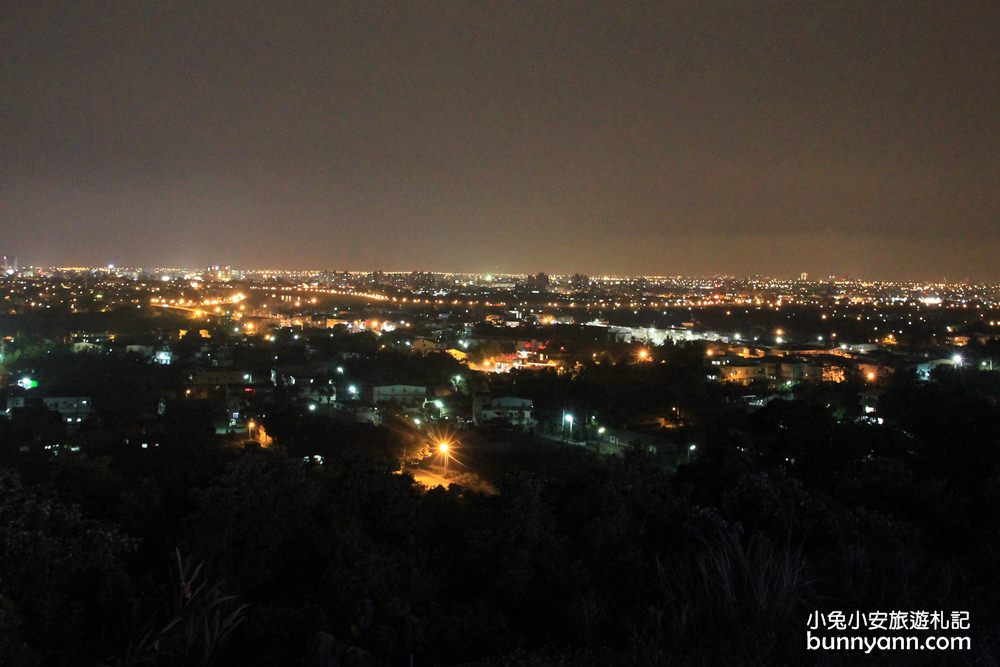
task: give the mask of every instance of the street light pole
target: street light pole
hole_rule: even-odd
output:
[[[442,454],[443,460],[443,470],[445,474],[447,474],[450,455],[450,445],[446,442],[443,441],[438,444],[438,451]]]

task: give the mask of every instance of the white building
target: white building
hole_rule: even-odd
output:
[[[515,426],[527,427],[533,425],[533,401],[529,399],[510,397],[502,397],[476,396],[473,400],[473,423],[477,425],[494,420],[502,419]]]

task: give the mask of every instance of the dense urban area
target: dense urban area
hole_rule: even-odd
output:
[[[817,608],[967,610],[973,620],[971,660],[997,660],[1000,572],[1000,318],[1000,285],[816,279],[646,277],[203,269],[23,268],[6,261],[0,284],[0,664],[494,665],[801,664],[803,620]]]

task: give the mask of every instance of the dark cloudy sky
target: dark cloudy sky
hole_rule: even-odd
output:
[[[647,273],[762,273],[1000,280],[1000,3],[871,1],[582,3],[538,2],[29,2],[4,0],[0,7],[0,252],[37,264],[99,263],[284,267]]]

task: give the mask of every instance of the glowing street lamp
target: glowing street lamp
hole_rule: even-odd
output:
[[[690,462],[692,453],[697,450],[697,445],[695,444],[690,444],[688,448],[687,457],[688,462]]]
[[[447,473],[450,456],[450,446],[448,442],[443,440],[438,442],[437,448],[443,459],[443,468],[445,473]]]

